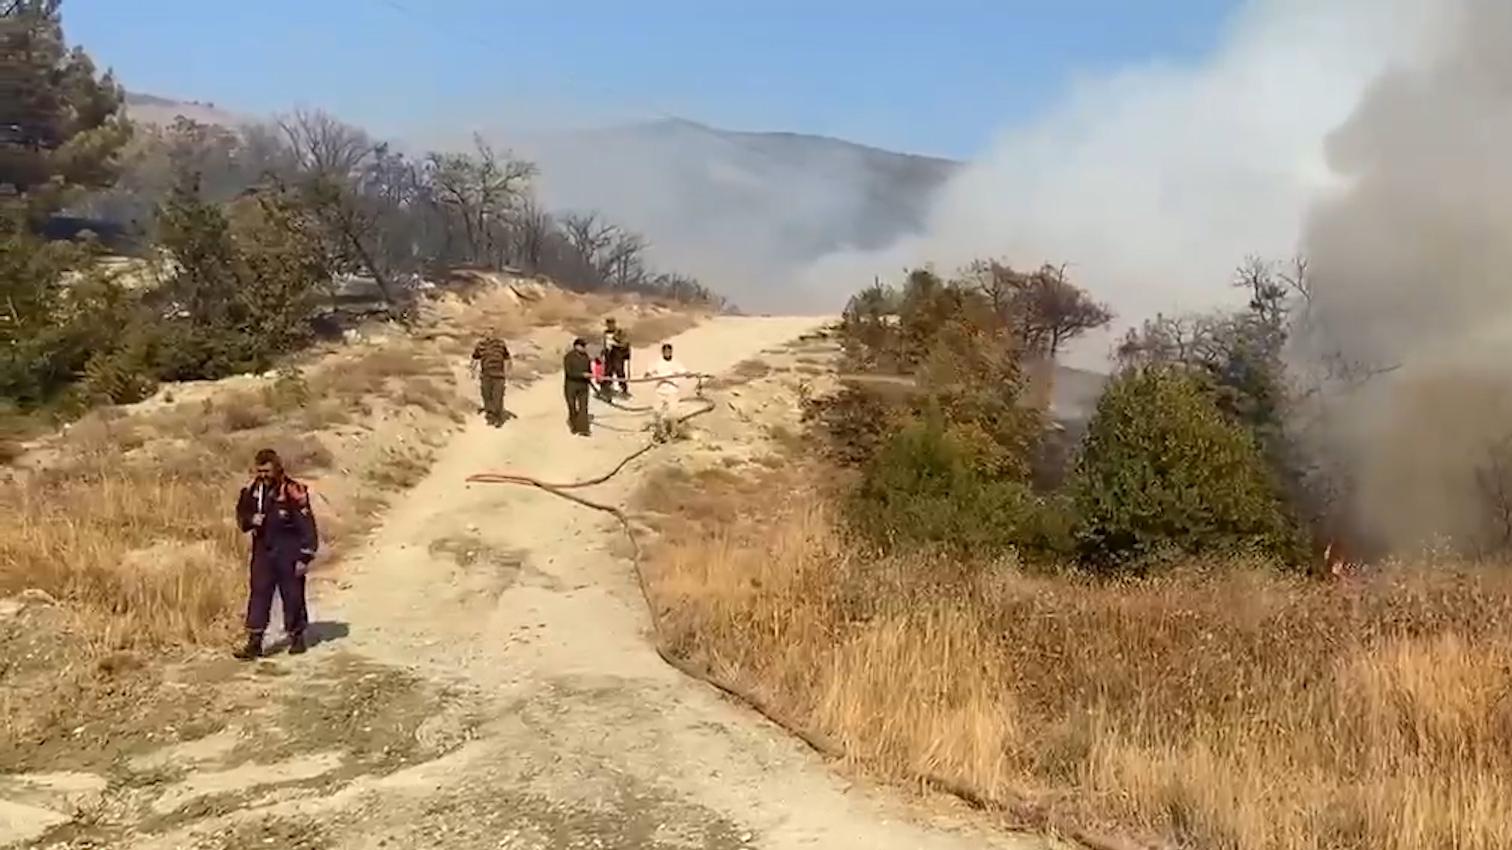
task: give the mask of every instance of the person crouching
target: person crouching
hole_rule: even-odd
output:
[[[246,618],[247,639],[245,645],[234,653],[237,659],[250,660],[262,656],[264,635],[269,623],[274,593],[279,596],[290,654],[301,654],[307,650],[305,631],[308,624],[306,592],[306,575],[319,546],[318,532],[307,488],[286,475],[279,455],[269,448],[256,453],[254,479],[240,491],[236,511],[239,528],[250,537],[250,584]]]

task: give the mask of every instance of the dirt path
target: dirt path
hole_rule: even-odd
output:
[[[315,616],[343,638],[317,645],[305,659],[265,661],[285,678],[271,687],[316,692],[330,685],[339,659],[343,686],[381,691],[395,668],[440,698],[362,714],[333,699],[310,721],[319,733],[302,745],[257,753],[257,765],[201,771],[155,793],[153,806],[167,817],[212,794],[278,780],[284,791],[195,812],[181,824],[129,842],[143,848],[285,846],[319,848],[819,848],[895,850],[1046,846],[1038,842],[957,830],[945,822],[923,825],[897,801],[848,785],[799,744],[750,713],[666,667],[648,646],[649,622],[617,529],[607,517],[530,488],[462,483],[471,472],[507,469],[559,481],[601,474],[645,441],[645,418],[594,403],[595,433],[590,440],[568,434],[559,379],[548,378],[505,399],[516,418],[499,431],[475,423],[446,447],[428,477],[395,506],[365,549],[342,566],[340,582],[317,597]],[[729,317],[713,320],[674,339],[679,357],[689,368],[718,373],[817,326],[814,319]],[[622,502],[659,456],[655,453],[594,492],[596,498]],[[391,757],[396,769],[355,771],[338,782],[316,783],[358,760]],[[206,737],[204,751],[226,752],[236,736]],[[652,352],[636,351],[631,369],[642,370]],[[401,737],[411,749],[389,751]]]

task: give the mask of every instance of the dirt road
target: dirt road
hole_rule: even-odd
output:
[[[380,712],[346,708],[350,693],[314,700],[321,708],[285,714],[312,729],[262,745],[235,768],[215,760],[238,744],[212,736],[162,757],[211,765],[152,792],[155,810],[182,823],[131,838],[130,846],[149,848],[272,846],[366,848],[868,848],[878,850],[1044,847],[1038,842],[960,831],[945,823],[925,824],[890,796],[850,787],[803,747],[758,717],[666,667],[649,647],[649,621],[617,529],[607,517],[530,488],[463,483],[474,471],[511,470],[559,481],[600,474],[644,442],[646,418],[594,403],[595,433],[589,440],[568,433],[559,378],[550,377],[505,399],[515,418],[499,431],[475,423],[445,448],[428,477],[395,506],[363,550],[342,565],[313,607],[328,639],[304,658],[264,661],[277,681],[266,691],[340,689],[381,696],[397,676],[426,698],[391,699]],[[689,368],[718,373],[817,326],[815,319],[730,317],[713,320],[675,338],[678,356]],[[593,493],[598,499],[621,502],[660,457],[654,453]],[[636,351],[631,366],[638,374],[652,351]],[[259,794],[217,798],[214,794],[260,787]],[[342,771],[358,764],[389,764],[392,769]]]

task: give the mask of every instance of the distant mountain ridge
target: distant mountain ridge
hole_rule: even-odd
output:
[[[964,165],[950,160],[895,152],[829,137],[783,132],[730,131],[683,119],[662,120],[522,139],[515,148],[542,166],[542,192],[553,207],[600,210],[649,236],[663,263],[689,270],[754,309],[834,309],[837,304],[797,302],[790,281],[805,267],[833,251],[879,249],[922,229],[936,194]]]

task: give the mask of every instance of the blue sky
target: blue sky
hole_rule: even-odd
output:
[[[205,101],[249,113],[270,113],[298,105],[323,107],[386,136],[422,137],[483,127],[578,125],[673,114],[731,128],[821,133],[889,148],[965,158],[986,148],[996,131],[1030,120],[1080,77],[1148,61],[1194,63],[1214,47],[1237,0],[883,0],[730,2],[726,0],[584,0],[528,3],[511,0],[379,0],[64,0],[67,34],[137,91]]]

